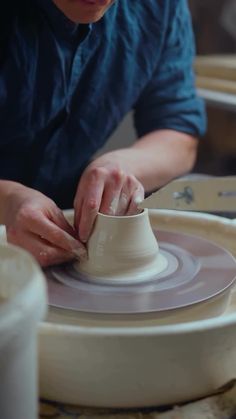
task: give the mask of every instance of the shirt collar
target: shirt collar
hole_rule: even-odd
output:
[[[87,36],[91,29],[92,24],[77,24],[72,21],[56,6],[52,0],[36,0],[39,7],[48,20],[54,32],[59,35],[65,38],[71,37],[76,38],[77,36],[81,39],[81,33],[83,39]]]

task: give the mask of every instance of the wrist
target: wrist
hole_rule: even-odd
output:
[[[0,180],[0,224],[6,224],[7,215],[9,214],[9,206],[13,196],[22,193],[22,191],[27,188],[23,185],[19,183],[11,181],[5,180]]]

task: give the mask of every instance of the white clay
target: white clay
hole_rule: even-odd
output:
[[[93,232],[88,243],[88,260],[75,263],[75,269],[84,274],[94,281],[98,282],[105,281],[120,283],[127,283],[144,281],[150,279],[167,268],[167,259],[160,253],[158,244],[151,227],[147,210],[144,210],[142,213],[130,216],[110,216],[99,213],[95,224]]]

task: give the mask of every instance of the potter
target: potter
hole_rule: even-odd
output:
[[[108,215],[126,216],[136,214],[138,202],[143,199],[145,193],[156,189],[191,170],[195,161],[199,137],[205,131],[205,119],[203,105],[196,92],[192,66],[194,54],[191,20],[186,0],[158,0],[138,1],[138,7],[133,0],[21,0],[13,0],[8,4],[5,0],[0,19],[0,48],[2,52],[0,59],[0,224],[6,224],[8,241],[24,248],[32,254],[43,267],[86,256],[86,246],[98,212]],[[104,153],[99,156],[98,152],[124,117],[132,110],[138,139],[133,145]],[[75,211],[75,223],[70,227],[61,210],[73,207]]]

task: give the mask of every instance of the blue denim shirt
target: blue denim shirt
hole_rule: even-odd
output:
[[[76,25],[64,16],[51,0],[30,0],[24,13],[24,0],[20,2],[21,12],[5,19],[5,27],[9,25],[6,51],[0,65],[0,178],[18,181],[41,191],[55,200],[61,208],[71,207],[79,177],[93,155],[106,141],[128,111],[134,110],[134,121],[138,137],[157,129],[171,129],[194,135],[201,135],[205,128],[203,104],[196,96],[192,67],[194,45],[190,18],[186,0],[117,0],[100,21],[91,25]]]

